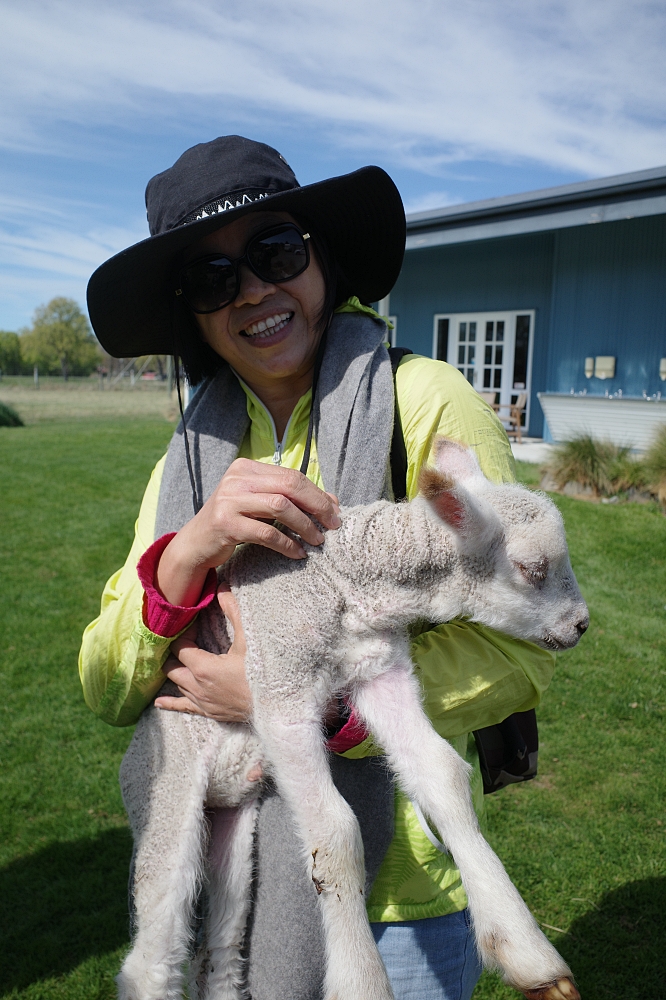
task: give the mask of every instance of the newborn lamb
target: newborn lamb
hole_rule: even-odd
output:
[[[393,994],[370,930],[365,909],[363,849],[356,817],[331,780],[321,721],[333,697],[346,696],[381,747],[401,788],[431,821],[460,869],[481,957],[488,968],[499,968],[508,982],[532,1000],[575,1000],[579,997],[566,964],[541,931],[480,830],[471,803],[467,765],[433,729],[423,711],[419,685],[412,672],[406,626],[418,619],[442,624],[460,616],[554,650],[573,647],[588,626],[588,614],[569,562],[562,519],[549,498],[516,485],[494,485],[484,477],[472,452],[443,438],[437,444],[436,468],[421,472],[421,495],[409,504],[377,503],[344,511],[340,529],[328,533],[321,547],[307,547],[309,559],[294,562],[261,546],[242,546],[220,572],[237,597],[247,641],[246,671],[254,702],[252,725],[231,724],[148,708],[142,715],[121,769],[121,785],[136,844],[134,888],[138,932],[118,979],[120,1000],[175,1000],[183,995],[183,971],[192,937],[191,918],[209,840],[203,807],[228,807],[216,817],[227,826],[207,864],[206,959],[191,971],[190,994],[205,1000],[238,1000],[242,995],[241,947],[249,907],[252,838],[261,783],[252,780],[261,764],[292,809],[302,841],[304,860],[319,895],[326,945],[325,1000],[392,1000]],[[230,646],[223,617],[212,605],[199,622],[200,643],[213,652]]]

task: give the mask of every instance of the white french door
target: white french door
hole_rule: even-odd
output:
[[[480,312],[461,314],[436,314],[434,318],[433,341],[433,357],[447,362],[457,368],[479,393],[490,394],[492,401],[503,406],[516,402],[519,395],[526,391],[528,410],[525,416],[525,426],[529,425],[529,402],[534,321],[535,310],[515,310],[506,312]],[[509,411],[501,410],[500,417]]]

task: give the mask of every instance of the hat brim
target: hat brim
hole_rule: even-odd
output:
[[[405,214],[400,194],[388,174],[377,166],[368,166],[351,173],[272,195],[218,215],[199,220],[142,241],[114,256],[99,267],[90,278],[87,294],[88,310],[93,328],[103,348],[113,357],[136,357],[152,354],[172,354],[178,352],[174,340],[174,301],[173,267],[178,254],[191,244],[244,215],[258,211],[285,211],[304,221],[316,233],[324,237],[348,284],[350,292],[366,303],[380,300],[388,294],[398,277],[405,250]]]

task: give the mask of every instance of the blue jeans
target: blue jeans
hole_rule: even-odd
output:
[[[468,910],[439,917],[393,923],[371,923],[372,932],[387,970],[396,1000],[470,1000],[482,970],[469,920]]]

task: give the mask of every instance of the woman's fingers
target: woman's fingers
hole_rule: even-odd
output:
[[[190,675],[195,677],[198,682],[207,680],[219,670],[218,655],[202,649],[189,640],[182,641],[182,636],[180,640],[176,640],[170,647],[177,657],[176,664],[171,666],[168,659],[163,668],[168,677],[180,686],[183,686],[180,679],[181,675],[176,676],[177,670],[185,668]]]
[[[288,498],[301,510],[313,515],[327,528],[336,528],[340,526],[339,510],[337,499],[320,489],[297,470],[288,469],[281,466],[273,466],[244,459],[237,459],[230,467],[220,485],[223,491],[262,493],[278,493]]]
[[[228,654],[214,654],[200,648],[190,639],[183,636],[173,642],[171,648],[176,655],[169,656],[162,669],[165,674],[181,691],[183,698],[159,697],[154,703],[160,708],[184,712],[192,711],[191,706],[195,706],[197,714],[228,722],[245,722],[252,714],[252,699],[245,672],[245,641],[236,603],[231,593],[223,594],[223,600],[235,622],[235,641]]]
[[[203,716],[207,714],[186,696],[181,697],[165,696],[161,696],[155,700],[155,706],[160,709],[190,714],[194,714]]]

